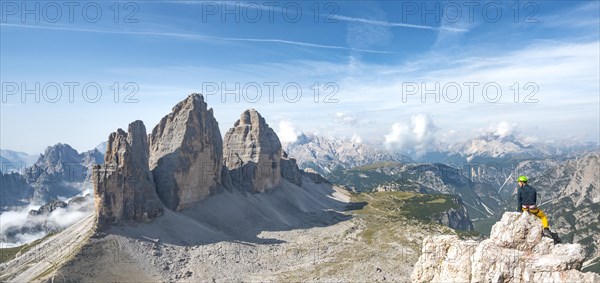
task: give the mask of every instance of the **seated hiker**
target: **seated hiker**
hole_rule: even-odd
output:
[[[553,238],[555,242],[561,242],[558,240],[558,236],[550,231],[549,226],[548,220],[546,216],[542,210],[538,208],[536,204],[537,200],[537,193],[535,189],[527,184],[528,180],[527,176],[519,176],[517,182],[518,180],[518,206],[517,211],[522,212],[526,211],[538,217],[541,221],[544,229],[543,232],[544,236]]]

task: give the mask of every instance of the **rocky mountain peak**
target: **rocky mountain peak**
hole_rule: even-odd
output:
[[[413,282],[562,282],[595,282],[600,280],[599,274],[579,272],[585,258],[583,248],[578,244],[554,244],[552,240],[542,236],[542,227],[538,218],[528,213],[508,212],[503,215],[501,220],[493,226],[490,238],[481,242],[471,241],[463,241],[454,235],[432,236],[426,237],[423,242],[422,253],[413,271],[411,278]]]
[[[189,95],[188,96],[188,97],[182,101],[181,101],[172,108],[172,113],[177,113],[188,110],[194,108],[207,108],[207,104],[205,103],[203,95],[198,93],[193,93]]]
[[[263,128],[268,126],[268,125],[265,120],[256,109],[251,108],[244,111],[241,115],[240,119],[236,122],[235,126],[246,126],[258,125]]]
[[[165,116],[153,130],[149,138],[150,148],[150,155],[149,159],[150,165],[159,196],[165,205],[172,209],[179,210],[206,198],[214,191],[220,187],[221,176],[223,168],[221,163],[223,151],[222,138],[217,122],[214,117],[212,109],[208,109],[201,94],[194,93],[173,107],[171,113]]]
[[[149,153],[149,146],[147,137],[146,133],[146,129],[142,121],[137,120],[129,124],[127,136],[127,143],[132,151],[130,156],[132,163],[137,164],[148,163]]]
[[[98,220],[98,226],[101,230],[110,224],[125,220],[145,221],[163,214],[163,207],[157,195],[151,172],[148,166],[148,144],[146,132],[143,122],[138,120],[130,124],[127,132],[120,129],[110,134],[105,155],[105,163],[94,167],[92,180],[94,186],[96,211]]]
[[[272,128],[270,128],[263,117],[255,109],[250,109],[243,112],[232,128],[226,134],[224,140],[224,165],[229,169],[234,186],[257,192],[263,192],[279,185],[281,181],[282,171],[280,162],[283,155],[283,150],[279,139]]]
[[[44,153],[40,155],[36,163],[32,167],[25,169],[25,175],[29,183],[50,184],[60,182],[80,182],[84,181],[88,173],[88,168],[82,164],[84,156],[67,144],[58,143],[57,145],[47,147]]]
[[[67,144],[58,143],[57,145],[47,147],[43,155],[42,153],[35,164],[41,166],[51,164],[56,164],[60,162],[67,163],[73,163],[80,162],[81,158],[78,152],[69,145]]]

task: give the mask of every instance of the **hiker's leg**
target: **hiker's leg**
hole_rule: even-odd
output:
[[[549,228],[548,220],[546,216],[542,210],[538,208],[537,210],[538,210],[536,214],[535,215],[541,219],[543,227],[545,228]]]

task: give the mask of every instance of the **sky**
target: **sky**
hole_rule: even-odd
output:
[[[166,1],[76,2],[2,1],[0,5],[0,75],[2,98],[0,109],[0,148],[36,154],[56,143],[67,143],[80,151],[92,149],[118,128],[125,128],[134,120],[143,120],[149,132],[172,107],[191,93],[203,93],[208,105],[213,108],[223,136],[245,109],[256,108],[285,141],[292,141],[301,132],[382,144],[401,150],[419,150],[426,144],[455,142],[486,133],[513,134],[530,142],[598,142],[600,137],[600,4],[596,1],[532,1],[528,2],[416,1],[262,1],[248,2]]]

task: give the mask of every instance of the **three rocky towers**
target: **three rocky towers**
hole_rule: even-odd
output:
[[[99,230],[122,220],[132,220],[144,222],[162,215],[165,207],[177,211],[195,204],[224,189],[255,193],[262,192],[278,187],[284,179],[299,186],[302,184],[302,172],[298,167],[295,160],[288,157],[283,150],[279,138],[255,109],[246,110],[232,128],[222,137],[212,109],[208,109],[202,95],[194,93],[173,107],[172,112],[166,116],[155,126],[150,135],[146,135],[146,129],[142,121],[135,121],[130,124],[127,132],[120,129],[110,134],[103,165],[94,167],[92,180],[94,185],[96,210]]]

